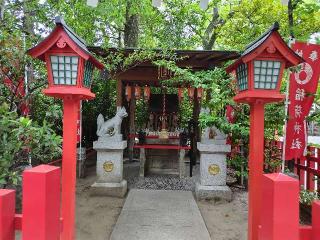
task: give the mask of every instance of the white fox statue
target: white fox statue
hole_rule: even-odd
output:
[[[112,118],[106,121],[104,121],[104,118],[102,114],[99,114],[98,118],[97,119],[97,131],[96,133],[98,137],[110,137],[121,134],[121,125],[123,118],[128,116],[128,115],[125,108],[123,107],[119,108],[118,107],[116,115]]]

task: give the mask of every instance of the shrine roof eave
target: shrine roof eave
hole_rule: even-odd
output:
[[[240,57],[240,54],[236,51],[207,50],[171,50],[178,57],[185,57],[181,60],[176,61],[179,67],[187,67],[192,69],[196,71],[199,70],[207,70],[212,69],[217,66],[220,66],[227,61],[236,59]],[[111,54],[117,53],[121,53],[127,56],[132,53],[136,51],[142,50],[144,49],[132,48],[108,48],[106,49],[101,47],[93,46],[88,46],[88,50],[103,58],[107,58]],[[150,60],[145,62],[141,63],[134,67],[134,69],[141,68],[139,69],[148,68],[157,68]],[[154,49],[154,51],[160,52],[163,50],[158,49]]]

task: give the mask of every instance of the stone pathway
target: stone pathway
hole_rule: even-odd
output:
[[[210,240],[209,234],[197,205],[191,191],[185,191],[151,190],[131,189],[129,193],[124,206],[112,233],[110,240],[164,240]]]

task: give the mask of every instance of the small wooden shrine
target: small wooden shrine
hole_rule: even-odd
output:
[[[128,151],[129,157],[132,161],[134,149],[140,149],[140,176],[144,176],[146,172],[178,174],[182,177],[187,175],[185,168],[185,152],[187,151],[190,158],[190,175],[196,161],[197,151],[197,143],[200,139],[198,120],[200,112],[201,97],[203,96],[203,88],[196,89],[188,85],[182,86],[178,86],[177,94],[169,94],[162,86],[161,81],[164,81],[172,77],[170,71],[155,65],[150,61],[145,61],[125,71],[120,71],[116,74],[117,86],[117,107],[125,106],[130,117],[123,121],[122,129],[124,137],[128,139]],[[239,54],[233,51],[213,51],[191,50],[177,50],[173,51],[180,60],[175,63],[181,68],[188,68],[197,71],[213,69],[218,66],[221,66],[224,62],[238,58]],[[193,109],[193,116],[190,121],[190,125],[188,130],[183,132],[179,125],[177,114],[179,110],[179,105],[184,90],[187,94]],[[135,122],[136,106],[136,100],[142,97],[148,102],[148,118],[143,132],[138,132]],[[91,51],[104,58],[108,58],[111,55],[121,52],[124,56],[128,56],[138,49],[117,49],[115,48],[103,49],[99,47],[89,47]],[[155,87],[162,88],[157,94],[150,91]]]

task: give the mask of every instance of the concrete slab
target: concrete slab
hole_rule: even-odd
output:
[[[111,235],[110,240],[165,240],[209,240],[211,239],[200,212],[192,194],[192,192],[188,191],[149,190],[148,190],[132,189],[129,193],[121,213]]]

